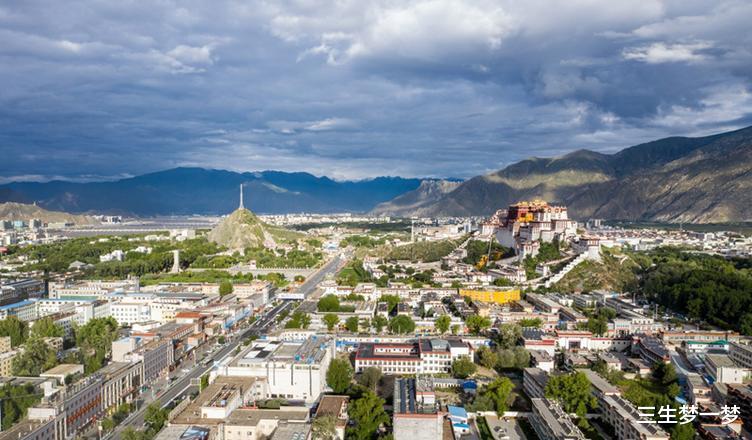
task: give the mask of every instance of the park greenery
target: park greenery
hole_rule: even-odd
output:
[[[429,262],[435,262],[448,255],[462,243],[466,237],[457,240],[449,239],[434,241],[421,241],[400,246],[394,247],[387,255],[388,260],[403,260]]]
[[[11,338],[11,346],[16,347],[22,344],[27,339],[29,331],[27,323],[18,319],[16,316],[10,316],[4,320],[0,320],[0,336],[9,337]]]
[[[208,268],[219,269],[228,268],[241,263],[246,263],[250,261],[255,261],[257,266],[263,268],[290,267],[303,268],[316,267],[323,259],[323,255],[319,250],[313,249],[296,249],[286,250],[282,248],[272,249],[261,247],[255,248],[246,248],[243,255],[237,252],[232,255],[203,255],[197,258],[191,265],[191,267],[198,268]]]
[[[554,240],[551,242],[545,242],[541,241],[538,253],[535,257],[528,256],[523,261],[523,265],[528,279],[534,279],[539,277],[539,275],[536,271],[536,267],[540,264],[557,260],[562,258],[559,240]]]
[[[470,315],[465,319],[465,324],[470,332],[474,335],[478,335],[480,334],[491,326],[491,322],[490,318],[484,316],[476,315]]]
[[[647,254],[638,255],[643,269],[641,279],[641,289],[648,298],[670,309],[687,315],[688,319],[701,320],[723,328],[736,330],[746,335],[752,335],[752,278],[751,259],[740,258],[729,260],[719,256],[687,252],[674,248],[659,248]]]
[[[376,388],[380,382],[382,377],[382,371],[377,367],[368,367],[358,376],[358,383],[363,386],[367,388],[372,390],[376,390]]]
[[[482,270],[487,270],[488,266],[492,266],[492,263],[497,261],[514,255],[514,251],[511,249],[503,246],[496,241],[492,241],[489,251],[489,242],[482,240],[470,240],[466,246],[467,256],[462,261],[467,264],[475,266],[479,264],[484,256],[489,258],[488,264],[483,266]]]
[[[351,260],[338,274],[336,280],[338,285],[342,285],[354,287],[359,283],[371,281],[371,276],[364,268],[361,260]]]

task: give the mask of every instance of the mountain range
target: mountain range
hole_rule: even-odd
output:
[[[39,183],[23,182],[0,185],[0,200],[35,204],[47,209],[77,213],[106,213],[144,216],[194,214],[226,214],[238,206],[238,186],[243,183],[247,207],[258,213],[330,212],[368,212],[400,216],[484,216],[517,201],[538,198],[568,206],[571,217],[578,219],[597,218],[627,220],[710,223],[752,221],[752,126],[740,130],[704,137],[671,137],[630,147],[613,154],[605,154],[587,150],[578,150],[559,157],[526,159],[495,172],[464,181],[390,177],[356,181],[338,181],[301,172],[293,173],[270,171],[241,173],[197,168],[178,168],[111,182],[76,183],[61,181]]]
[[[376,205],[419,187],[421,179],[395,177],[385,177],[356,181],[338,181],[301,172],[291,173],[272,171],[237,173],[229,171],[197,168],[176,168],[110,182],[75,183],[63,181],[10,183],[0,186],[0,200],[36,204],[48,209],[77,213],[101,213],[143,216],[204,214],[226,214],[236,209],[239,202],[239,185],[244,184],[245,206],[258,213],[271,214],[298,212],[330,213],[335,212],[367,212]]]
[[[595,218],[671,222],[711,223],[752,221],[752,126],[740,130],[699,138],[672,137],[630,147],[613,154],[604,154],[582,149],[556,158],[530,158],[489,174],[472,178],[447,191],[422,185],[415,190],[376,207],[373,212],[392,215],[445,216],[487,215],[516,201],[538,198],[568,206],[571,217],[579,219]]]

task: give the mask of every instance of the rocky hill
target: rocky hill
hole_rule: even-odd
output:
[[[752,126],[741,130],[700,138],[673,137],[631,147],[614,154],[603,154],[586,150],[579,150],[557,158],[530,158],[490,174],[472,178],[446,193],[432,195],[433,201],[424,197],[415,214],[429,216],[452,216],[489,215],[497,209],[520,200],[539,198],[568,205],[571,217],[582,219],[593,218],[710,223],[736,221],[752,221]],[[379,206],[390,207],[382,213],[402,213],[411,200],[422,196],[419,189]]]
[[[255,214],[248,210],[243,208],[239,208],[226,217],[208,233],[208,239],[213,242],[231,249],[244,249],[250,247],[275,247],[276,243],[274,237],[269,231],[267,227]]]
[[[64,212],[50,211],[32,204],[28,204],[9,202],[7,203],[0,203],[0,220],[21,220],[28,221],[31,219],[38,219],[45,223],[70,222],[78,225],[95,224],[99,222],[90,216],[69,214]]]

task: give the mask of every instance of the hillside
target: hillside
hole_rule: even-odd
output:
[[[208,237],[209,241],[231,249],[243,249],[253,247],[273,247],[277,244],[271,234],[267,231],[265,224],[259,220],[257,216],[247,209],[239,208],[225,218],[209,232]]]
[[[378,215],[385,214],[407,217],[418,215],[424,207],[431,204],[438,198],[452,191],[458,187],[461,182],[444,180],[423,180],[417,189],[410,191],[391,200],[377,205],[370,213]]]
[[[39,219],[44,223],[70,222],[78,225],[93,224],[98,224],[97,220],[91,217],[82,215],[74,215],[64,212],[50,211],[31,204],[9,202],[7,203],[0,203],[0,219],[5,220],[21,220],[28,221],[33,218]]]
[[[421,180],[396,177],[384,177],[355,181],[338,181],[305,173],[290,173],[271,171],[238,173],[229,171],[197,168],[176,168],[111,182],[78,183],[59,181],[41,183],[21,182],[0,185],[0,201],[35,202],[46,209],[78,213],[101,213],[143,216],[204,214],[214,215],[229,212],[237,206],[238,188],[243,183],[246,204],[256,212],[273,214],[278,213],[309,212],[327,213],[336,212],[367,212],[378,204],[419,187]]]
[[[499,208],[520,200],[539,198],[568,205],[571,217],[581,219],[594,218],[708,223],[752,220],[752,126],[741,130],[700,138],[672,137],[631,147],[611,155],[581,149],[557,158],[530,158],[493,173],[472,178],[446,193],[432,195],[432,202],[420,192],[420,188],[381,205],[385,214],[401,214],[413,199],[423,196],[413,215],[430,216],[452,216],[489,215]]]

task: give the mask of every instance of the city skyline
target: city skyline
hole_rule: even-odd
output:
[[[0,78],[8,87],[0,96],[0,149],[7,160],[0,161],[0,182],[24,180],[111,180],[185,165],[237,171],[262,170],[303,171],[339,179],[361,179],[383,175],[465,178],[499,169],[530,156],[551,157],[582,148],[609,152],[667,136],[700,136],[752,125],[752,101],[748,22],[752,16],[752,5],[741,2],[643,2],[638,5],[582,1],[556,5],[543,1],[522,6],[504,2],[436,1],[397,3],[384,2],[286,3],[225,3],[176,5],[168,3],[100,4],[82,1],[73,6],[41,1],[0,6],[0,31],[6,44],[0,49]]]

